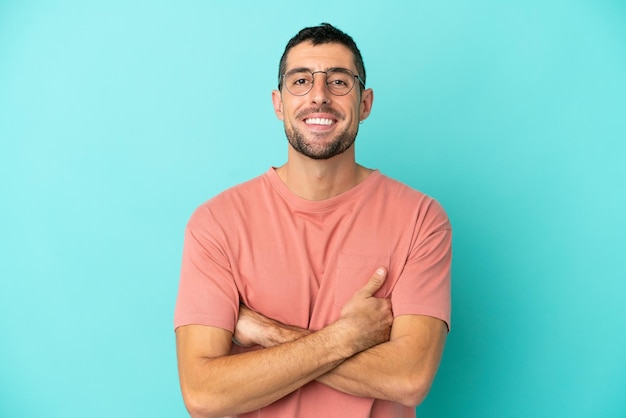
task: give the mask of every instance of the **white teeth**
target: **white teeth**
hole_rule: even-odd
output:
[[[326,125],[332,125],[333,121],[331,119],[319,118],[309,118],[311,119],[306,119],[305,122],[307,124]]]

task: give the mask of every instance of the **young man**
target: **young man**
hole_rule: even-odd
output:
[[[328,24],[302,29],[287,45],[280,64],[278,89],[272,95],[275,113],[283,122],[289,143],[287,163],[258,177],[224,192],[197,208],[187,227],[175,323],[180,380],[185,405],[193,417],[247,416],[272,417],[415,417],[415,408],[426,396],[439,364],[450,323],[451,230],[446,214],[435,200],[356,162],[354,144],[360,122],[370,115],[374,92],[365,87],[365,70],[360,52],[351,37]]]

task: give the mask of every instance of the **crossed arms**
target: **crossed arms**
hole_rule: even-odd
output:
[[[192,417],[215,417],[245,413],[268,405],[314,380],[340,391],[354,395],[394,401],[410,406],[418,405],[427,394],[439,364],[447,333],[446,323],[436,318],[418,315],[404,315],[393,318],[391,300],[372,297],[385,281],[386,271],[380,268],[362,289],[356,292],[343,309],[338,320],[315,332],[282,324],[265,317],[242,305],[234,335],[225,329],[196,325],[181,326],[176,331],[177,352],[180,382],[186,407]],[[261,345],[264,349],[229,356],[233,339],[242,346]]]

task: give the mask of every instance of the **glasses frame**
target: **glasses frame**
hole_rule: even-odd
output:
[[[328,78],[328,73],[335,71],[341,71],[350,73],[355,78],[359,81],[363,88],[365,88],[365,83],[358,74],[356,74],[351,70],[346,68],[338,67],[330,68],[325,71],[311,71],[305,68],[301,68],[293,69],[284,73],[280,75],[278,89],[282,91],[281,86],[284,86],[287,91],[291,94],[298,97],[304,96],[311,92],[313,88],[315,81],[315,74],[322,73]],[[285,83],[285,77],[289,74],[296,72],[309,72],[311,75],[311,84],[309,90],[304,93],[300,94],[296,94],[292,92],[288,88]],[[357,83],[354,83],[349,90],[345,93],[341,94],[337,94],[332,91],[329,87],[327,82],[325,82],[326,87],[332,95],[341,97],[346,95],[350,93],[354,88]]]

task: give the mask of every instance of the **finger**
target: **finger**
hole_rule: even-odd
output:
[[[244,347],[244,345],[236,339],[234,335],[232,337],[232,342],[236,345],[242,347]]]
[[[371,277],[366,284],[360,291],[367,296],[372,296],[375,292],[381,288],[386,278],[386,274],[387,272],[385,268],[379,267],[376,271]]]

